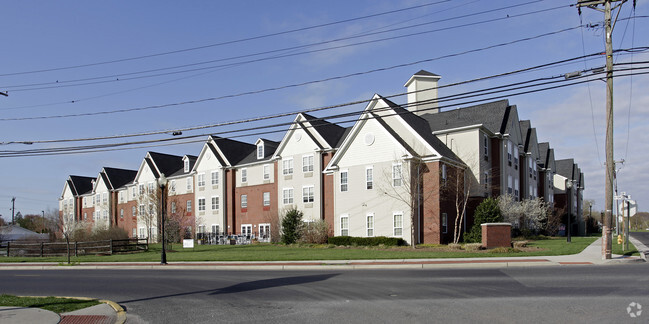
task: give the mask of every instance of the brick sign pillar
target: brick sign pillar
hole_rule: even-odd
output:
[[[481,224],[482,230],[482,244],[483,248],[507,247],[511,246],[511,223],[485,223]]]

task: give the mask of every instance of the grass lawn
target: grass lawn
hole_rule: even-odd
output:
[[[0,306],[32,307],[39,308],[59,313],[65,313],[81,309],[100,304],[99,300],[85,300],[68,298],[46,297],[19,297],[11,295],[2,294],[0,297]]]
[[[617,244],[617,238],[614,238],[612,245],[612,254],[622,255],[629,256],[638,256],[640,255],[636,247],[630,242],[629,243],[629,247],[627,250],[623,251],[623,244]]]
[[[529,242],[528,246],[519,250],[515,249],[486,250],[478,251],[454,250],[445,245],[433,246],[418,246],[416,250],[409,247],[337,247],[330,245],[290,245],[264,244],[242,245],[196,245],[194,249],[183,249],[181,244],[176,244],[172,246],[174,250],[167,253],[167,262],[194,261],[288,261],[392,259],[441,258],[491,257],[539,256],[552,255],[565,255],[578,253],[594,241],[598,237],[572,237],[572,243],[568,244],[564,238],[551,238]],[[72,257],[71,261],[75,263],[82,262],[159,262],[161,249],[160,244],[152,244],[149,251],[143,253],[102,256],[88,256]],[[65,257],[28,258],[24,257],[1,257],[0,262],[57,262],[63,264],[67,261]]]

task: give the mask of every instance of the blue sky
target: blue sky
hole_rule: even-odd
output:
[[[583,24],[601,24],[603,14],[585,8],[580,19],[576,9],[563,0],[527,1],[452,0],[446,1],[140,1],[83,2],[17,1],[4,3],[0,16],[2,58],[0,62],[0,91],[9,91],[9,97],[0,97],[0,149],[12,151],[171,138],[170,134],[89,142],[51,143],[27,145],[5,143],[86,138],[182,129],[370,99],[375,92],[385,96],[406,92],[402,85],[414,73],[422,69],[441,75],[440,86],[603,51],[604,47],[602,28],[574,28]],[[530,119],[541,141],[550,141],[557,159],[574,158],[586,176],[585,199],[595,199],[597,210],[603,209],[604,185],[604,82],[596,82],[530,94],[508,96],[510,103],[518,106],[521,119]],[[137,169],[147,150],[180,155],[197,155],[206,136],[200,136],[192,143],[94,153],[0,158],[0,213],[5,220],[11,217],[11,197],[16,197],[16,210],[24,214],[36,214],[55,207],[68,175],[96,176],[103,166]],[[619,174],[619,189],[630,193],[644,211],[649,201],[648,143],[646,133],[649,122],[649,78],[644,74],[615,80],[615,158],[626,161]],[[441,96],[604,66],[603,56],[524,73],[439,90]],[[630,1],[624,5],[613,35],[615,49],[648,46],[648,4],[639,0],[633,20]],[[184,131],[183,135],[201,135],[288,121],[293,117],[233,126]],[[154,106],[163,107],[118,113],[60,118],[54,116],[103,112]],[[318,117],[363,109],[363,104],[312,113]],[[647,53],[616,55],[617,63],[648,60]],[[283,132],[237,138],[251,143],[258,137],[280,140]],[[404,103],[406,97],[394,97],[393,102]],[[240,133],[223,133],[230,138]]]

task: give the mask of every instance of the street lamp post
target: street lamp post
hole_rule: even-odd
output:
[[[571,225],[572,203],[571,199],[572,194],[571,190],[572,186],[572,181],[568,179],[566,179],[565,188],[566,186],[567,204],[568,216],[566,229],[567,241],[569,243],[571,243]]]
[[[161,190],[161,199],[160,197],[161,205],[160,209],[161,213],[161,231],[162,245],[161,260],[161,264],[163,265],[167,264],[166,255],[166,250],[165,227],[165,188],[167,184],[167,179],[162,172],[158,180],[158,184]]]

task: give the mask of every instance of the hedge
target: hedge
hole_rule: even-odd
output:
[[[342,246],[376,246],[380,245],[389,246],[399,246],[406,245],[406,241],[401,238],[397,238],[381,236],[375,237],[362,237],[340,236],[337,236],[328,238],[328,243],[330,244]]]

